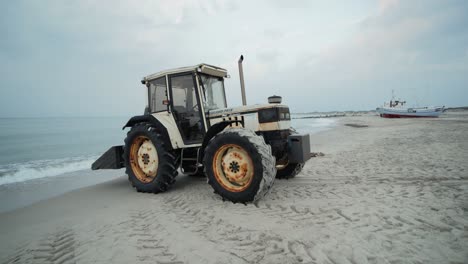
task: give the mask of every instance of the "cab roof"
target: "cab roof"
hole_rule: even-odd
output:
[[[187,72],[191,72],[195,71],[218,77],[227,77],[227,70],[219,67],[203,63],[193,66],[183,67],[172,69],[161,71],[147,76],[142,79],[142,82],[145,83],[146,81],[150,81],[170,74],[174,74]]]

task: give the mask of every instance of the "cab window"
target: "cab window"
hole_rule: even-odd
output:
[[[156,112],[167,111],[167,91],[166,80],[165,76],[160,78],[156,79],[149,82],[149,103],[150,111],[152,112]]]
[[[223,78],[205,75],[201,75],[201,81],[204,94],[204,101],[205,111],[214,110],[228,107],[227,106],[224,90],[224,85]]]

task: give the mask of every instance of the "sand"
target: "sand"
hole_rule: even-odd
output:
[[[242,205],[224,202],[214,194],[205,179],[180,175],[171,191],[157,195],[136,193],[130,186],[123,174],[117,179],[70,192],[23,208],[0,214],[0,263],[354,263],[468,263],[468,113],[459,112],[446,114],[440,119],[383,119],[373,115],[337,118],[337,126],[333,129],[315,134],[312,138],[312,151],[325,153],[308,162],[300,175],[290,180],[277,180],[271,193],[257,204]],[[6,197],[1,203],[9,202]]]
[[[27,206],[49,198],[55,197],[74,190],[104,182],[121,177],[122,173],[124,173],[124,169],[120,172],[112,170],[91,171],[90,169],[61,174],[57,176],[41,178],[15,183],[0,185],[0,214],[9,211]]]

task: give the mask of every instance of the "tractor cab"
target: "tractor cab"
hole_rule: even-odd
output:
[[[149,114],[155,115],[162,114],[166,116],[166,114],[172,115],[181,135],[184,145],[201,144],[209,125],[206,121],[206,117],[209,111],[228,107],[227,106],[224,87],[224,79],[227,75],[227,71],[221,68],[205,64],[200,64],[195,66],[179,68],[156,73],[143,78],[142,83],[148,87],[148,98]]]

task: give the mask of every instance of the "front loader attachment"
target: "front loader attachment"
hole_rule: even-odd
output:
[[[123,157],[123,146],[113,146],[108,150],[99,158],[91,165],[92,170],[107,169],[119,169],[125,167]]]

